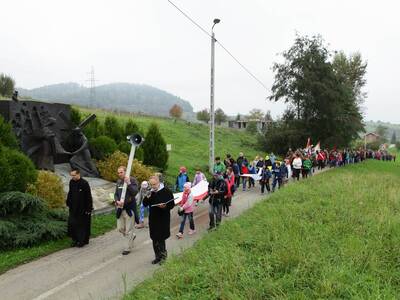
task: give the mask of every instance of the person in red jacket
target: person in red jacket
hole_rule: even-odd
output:
[[[242,162],[241,169],[241,175],[245,174],[249,174],[249,171],[247,165],[247,160],[246,162]],[[248,177],[244,176],[242,176],[243,191],[246,191],[246,186]]]
[[[231,206],[231,202],[234,191],[235,185],[235,179],[232,167],[228,167],[227,170],[225,180],[227,189],[227,193],[224,195],[223,208],[223,214],[228,217],[229,215],[229,207]]]

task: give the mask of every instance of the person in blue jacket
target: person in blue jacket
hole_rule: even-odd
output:
[[[176,186],[175,184],[176,191],[181,192],[183,192],[184,185],[186,182],[190,182],[190,180],[186,172],[187,172],[186,168],[183,166],[181,167],[180,168],[179,173],[176,179]]]

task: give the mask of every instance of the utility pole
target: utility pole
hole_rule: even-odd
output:
[[[209,161],[209,172],[211,173],[213,172],[213,168],[215,155],[215,147],[214,143],[215,137],[215,123],[214,100],[214,90],[215,60],[215,44],[216,40],[215,38],[215,34],[213,30],[214,26],[220,22],[220,19],[214,19],[212,28],[211,47],[211,71],[210,94],[210,138]]]
[[[91,70],[88,74],[90,75],[90,78],[87,80],[85,80],[90,82],[90,89],[89,102],[88,106],[91,107],[93,107],[95,102],[96,95],[95,92],[95,81],[96,83],[95,76],[94,68],[92,65]]]

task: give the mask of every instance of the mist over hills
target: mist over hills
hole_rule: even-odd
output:
[[[114,110],[148,114],[159,116],[168,116],[170,109],[175,103],[182,107],[184,113],[184,117],[190,119],[194,117],[193,108],[189,102],[167,92],[163,90],[147,85],[124,83],[114,83],[96,86],[95,91],[95,101],[90,104],[90,88],[74,83],[60,83],[32,89],[17,88],[21,97],[29,97],[36,100],[41,100],[47,102],[54,102]]]

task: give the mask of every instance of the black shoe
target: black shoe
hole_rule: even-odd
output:
[[[86,244],[78,242],[76,245],[76,247],[81,248]]]
[[[76,241],[72,241],[71,243],[71,247],[76,247],[77,246],[77,242]]]
[[[165,263],[166,259],[166,257],[161,259],[160,258],[159,264],[161,265]]]
[[[130,252],[131,251],[125,250],[122,252],[122,255],[128,255]]]
[[[154,259],[151,263],[153,264],[157,264],[160,263],[161,259],[159,258]]]

